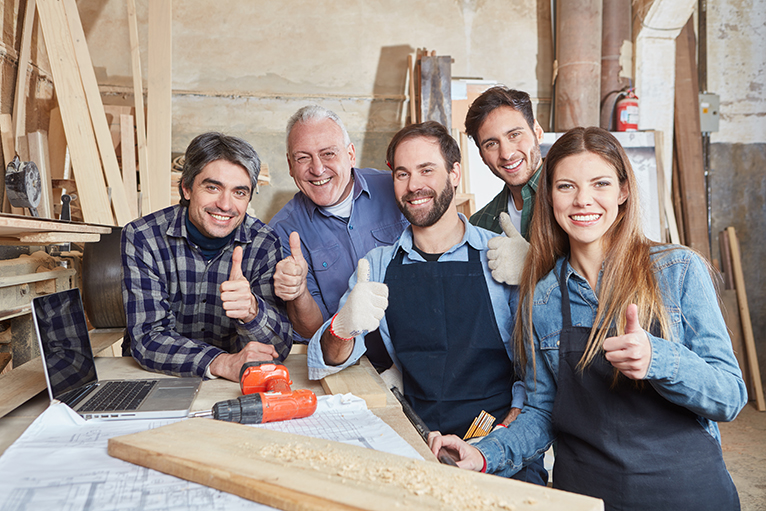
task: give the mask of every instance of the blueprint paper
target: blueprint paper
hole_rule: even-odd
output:
[[[48,511],[109,510],[131,511],[148,510],[189,511],[268,510],[272,508],[223,492],[110,457],[107,453],[108,438],[144,431],[177,421],[171,420],[86,421],[62,403],[54,402],[0,458],[0,511],[42,510]],[[309,418],[252,426],[338,441],[420,459],[420,454],[385,423],[367,409],[364,401],[350,394],[319,397],[317,411]]]

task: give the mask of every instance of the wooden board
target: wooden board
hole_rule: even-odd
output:
[[[603,503],[599,500],[499,477],[447,467],[437,463],[415,460],[345,444],[207,419],[190,419],[156,429],[110,439],[108,452],[112,456],[284,510],[453,510],[494,509],[539,510],[566,509],[570,511],[603,509]]]
[[[22,161],[26,161],[29,155],[23,150],[24,142],[22,139],[26,136],[26,113],[27,91],[27,72],[30,59],[33,32],[36,9],[36,4],[35,0],[26,0],[26,4],[17,70],[17,77],[13,108],[13,120],[15,145]]]
[[[3,190],[3,212],[11,212],[15,214],[22,215],[27,214],[26,209],[11,206],[6,193],[4,182],[5,170],[10,162],[14,159],[16,153],[13,133],[12,118],[10,114],[0,114],[0,139],[2,146],[4,165],[2,171],[3,178],[2,182]]]
[[[172,125],[172,0],[152,0],[149,4],[148,64],[147,121],[147,139],[153,141],[148,148],[149,182],[142,182],[142,190],[151,187],[151,210],[144,208],[142,214],[170,206],[170,177],[172,157],[171,149]]]
[[[421,110],[420,117],[423,121],[431,120],[439,122],[450,131],[452,122],[451,77],[451,56],[421,56],[420,61],[420,91],[421,99],[420,106]]]
[[[744,341],[750,371],[756,400],[756,406],[759,411],[766,411],[766,402],[764,399],[763,387],[759,367],[758,357],[756,349],[747,299],[744,276],[742,268],[739,245],[736,233],[734,227],[728,227],[727,230],[729,238],[734,280],[737,295]]]
[[[749,366],[747,362],[746,350],[744,346],[737,294],[734,289],[723,289],[720,293],[721,308],[726,325],[730,335],[733,350],[742,374],[750,400],[755,398]]]
[[[136,123],[136,133],[139,173],[142,185],[138,211],[142,215],[151,211],[151,188],[148,184],[150,180],[146,134],[146,125],[143,92],[143,84],[140,60],[140,51],[135,0],[127,0],[127,7],[131,55]]]
[[[40,174],[42,187],[41,188],[41,200],[37,209],[40,217],[50,219],[54,218],[53,209],[53,197],[50,170],[49,155],[47,137],[46,133],[42,131],[36,131],[27,135],[27,140],[29,151],[29,157],[31,161],[35,162]]]
[[[113,225],[114,221],[106,191],[106,185],[98,154],[98,149],[78,68],[64,7],[60,1],[52,0],[36,0],[46,48],[48,53],[55,88],[76,180],[83,216],[86,222]]]
[[[138,199],[136,169],[136,152],[134,133],[134,119],[132,115],[120,114],[120,141],[123,180],[132,218],[138,218]]]
[[[322,386],[326,394],[343,394],[350,393],[365,400],[369,409],[387,406],[387,395],[391,393],[384,386],[376,371],[366,357],[362,357],[358,364],[350,366],[337,373],[326,377],[321,380]]]
[[[685,243],[702,254],[706,259],[711,260],[708,236],[707,215],[702,213],[707,210],[706,191],[700,129],[697,71],[695,52],[696,48],[694,33],[693,17],[692,16],[677,38],[676,45],[675,107],[674,111],[675,129],[675,148],[678,164],[678,172],[684,228]]]
[[[75,0],[63,0],[64,7],[71,34],[75,55],[90,116],[107,183],[111,190],[111,201],[117,223],[121,227],[135,218],[130,209],[110,133],[88,46]]]

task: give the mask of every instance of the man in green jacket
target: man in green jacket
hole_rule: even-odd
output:
[[[503,229],[500,223],[500,213],[506,212],[517,231],[527,239],[542,162],[539,144],[543,137],[543,130],[534,117],[530,98],[527,93],[501,86],[497,86],[487,90],[474,101],[468,111],[465,122],[466,132],[474,141],[479,149],[482,160],[505,185],[502,190],[491,202],[471,216],[470,223],[502,235]]]

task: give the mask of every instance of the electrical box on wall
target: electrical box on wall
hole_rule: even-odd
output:
[[[699,93],[700,121],[701,132],[717,132],[719,129],[719,123],[720,115],[719,111],[720,99],[718,94],[710,93]]]

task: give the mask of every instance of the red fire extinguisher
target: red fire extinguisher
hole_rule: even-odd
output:
[[[622,132],[627,131],[638,131],[639,108],[638,99],[632,88],[627,91],[621,94],[619,99],[615,102],[615,107],[616,131]]]

